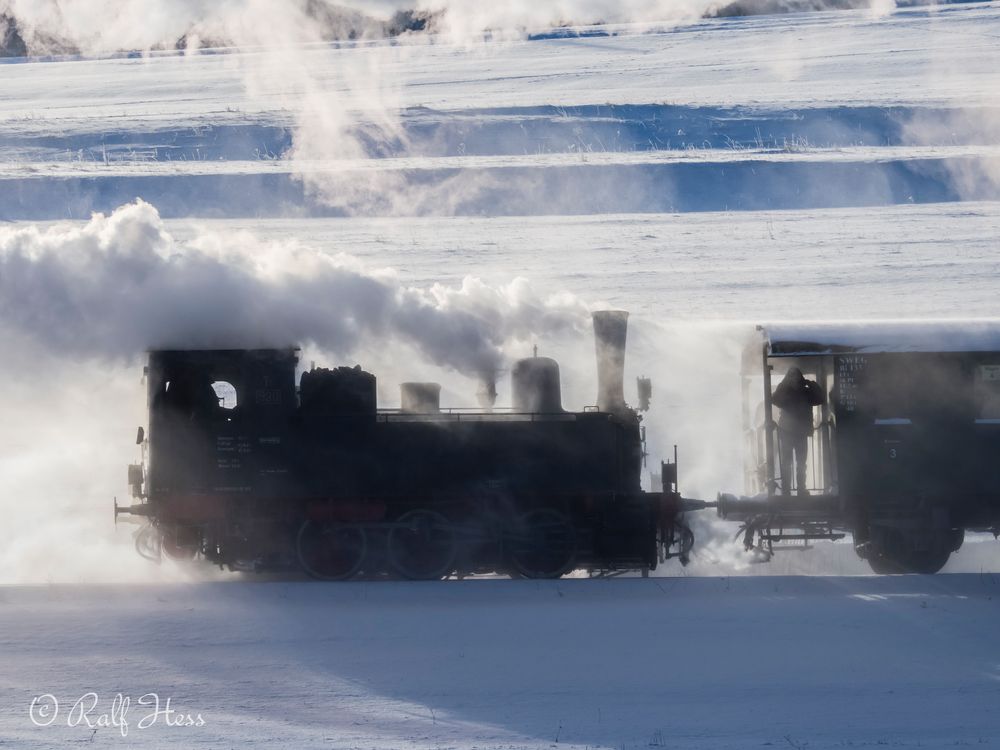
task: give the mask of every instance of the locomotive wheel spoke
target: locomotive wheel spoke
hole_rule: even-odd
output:
[[[576,531],[570,518],[560,511],[546,508],[529,511],[519,516],[511,534],[509,558],[515,575],[530,578],[558,578],[572,569],[576,558],[577,544]]]
[[[301,567],[312,577],[324,580],[345,580],[357,574],[364,562],[368,552],[368,543],[366,531],[359,526],[317,522],[306,519],[298,532],[296,548]]]
[[[161,534],[161,545],[163,553],[168,557],[174,560],[182,561],[194,559],[201,547],[201,536],[189,529],[181,529],[176,526],[171,525],[163,528]]]
[[[393,570],[401,576],[413,580],[434,580],[442,578],[452,571],[456,554],[456,542],[455,535],[445,517],[436,511],[417,509],[403,514],[394,524],[388,535],[388,559]]]

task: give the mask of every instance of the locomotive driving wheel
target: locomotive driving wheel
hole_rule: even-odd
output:
[[[182,528],[175,525],[169,525],[161,529],[161,547],[164,554],[171,559],[179,561],[192,560],[201,548],[201,537],[197,530]]]
[[[387,549],[388,559],[393,570],[403,577],[413,580],[433,580],[440,579],[452,571],[456,554],[456,541],[454,532],[449,528],[448,520],[439,512],[422,509],[415,509],[403,514],[395,523],[389,532]]]
[[[357,574],[365,560],[368,549],[368,542],[365,530],[359,526],[321,522],[306,520],[299,529],[296,546],[299,562],[306,573],[315,578],[325,580],[345,580]]]
[[[509,547],[509,559],[515,575],[527,578],[558,578],[572,569],[576,559],[577,545],[576,531],[571,519],[565,514],[550,507],[528,511],[519,516],[512,531]]]

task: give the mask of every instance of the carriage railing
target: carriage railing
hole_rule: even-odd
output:
[[[772,491],[768,492],[768,476],[770,475],[765,448],[766,432],[767,428],[766,424],[759,423],[745,432],[744,438],[748,453],[747,474],[747,489],[756,494],[781,495],[783,487],[777,442],[781,439],[775,428],[775,458],[773,470],[774,484]],[[835,449],[834,432],[835,428],[832,419],[822,420],[815,426],[808,439],[808,466],[809,486],[806,488],[810,494],[827,494],[832,492],[835,484],[830,466],[834,463],[832,453]]]
[[[807,441],[807,473],[808,485],[805,489],[810,494],[826,494],[832,491],[832,481],[828,481],[829,472],[824,468],[829,462],[828,452],[833,442],[832,437],[833,425],[823,422],[815,426]],[[796,493],[800,488],[795,486],[790,487],[788,493],[784,492],[784,478],[781,474],[780,468],[780,461],[776,461],[774,474],[776,482],[776,486],[772,494],[776,495]],[[780,441],[780,433],[775,440]],[[794,476],[790,478],[794,485]]]
[[[443,408],[438,412],[408,412],[398,409],[379,409],[375,416],[378,422],[443,422],[447,423],[458,422],[574,422],[580,418],[580,412],[517,412],[510,409],[495,409],[488,412],[479,408]],[[601,415],[610,420],[614,415],[609,412],[600,412],[595,409],[589,409],[584,412],[591,419],[596,418],[590,415]]]

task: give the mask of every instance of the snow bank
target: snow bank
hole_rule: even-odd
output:
[[[976,575],[927,577],[622,580],[541,582],[475,581],[428,584],[234,584],[97,587],[0,587],[0,646],[5,654],[0,741],[18,747],[53,747],[91,740],[100,747],[152,747],[441,748],[700,748],[794,747],[798,748],[996,746],[999,666],[994,654],[1000,578]],[[95,716],[109,712],[116,693],[132,698],[127,738],[118,727],[66,726],[67,710],[90,690],[100,698]],[[148,711],[135,703],[148,692],[170,700],[174,712],[203,715],[204,726],[167,727],[163,718],[143,730],[137,724]],[[28,714],[32,699],[49,693],[59,701],[60,713],[49,727],[35,727]]]

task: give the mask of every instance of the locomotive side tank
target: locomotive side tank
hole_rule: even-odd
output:
[[[695,507],[676,493],[674,465],[664,466],[665,491],[643,492],[640,485],[643,457],[641,416],[625,404],[622,392],[626,313],[595,312],[600,389],[600,406],[575,412],[562,410],[557,362],[540,356],[519,361],[512,367],[513,410],[441,409],[437,384],[404,383],[401,410],[377,409],[375,376],[357,367],[315,368],[303,373],[296,389],[296,349],[152,351],[147,368],[149,431],[144,441],[146,462],[129,470],[138,504],[119,510],[150,519],[138,546],[147,553],[204,559],[236,569],[285,569],[297,565],[317,578],[344,579],[359,575],[425,579],[497,571],[525,577],[556,577],[579,568],[598,574],[623,570],[650,570],[669,555],[686,556],[693,539],[678,515],[684,507]]]
[[[935,573],[962,544],[965,530],[997,532],[1000,527],[1000,476],[995,458],[1000,447],[1000,324],[993,322],[899,323],[759,327],[757,340],[745,352],[743,374],[745,432],[748,439],[746,478],[751,497],[720,496],[719,515],[744,522],[746,548],[758,547],[770,556],[780,542],[836,539],[852,533],[856,551],[877,572]],[[815,408],[808,443],[807,486],[791,497],[786,489],[793,477],[782,477],[779,456],[781,435],[771,397],[777,380],[794,366],[819,385],[824,395],[823,404]]]

